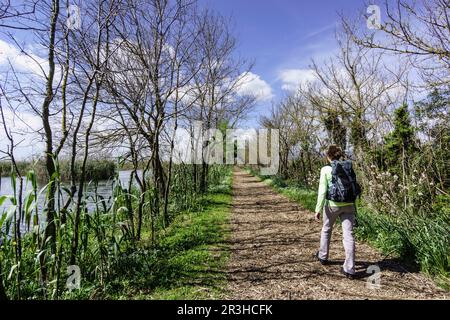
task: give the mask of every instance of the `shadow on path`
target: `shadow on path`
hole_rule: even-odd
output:
[[[357,243],[357,280],[348,280],[339,273],[344,257],[341,231],[335,228],[330,251],[330,264],[324,267],[314,260],[314,255],[317,250],[321,226],[313,218],[313,214],[303,209],[256,178],[235,168],[233,182],[233,196],[230,245],[231,254],[227,272],[229,281],[227,298],[232,299],[447,299],[447,293],[438,287],[429,279],[413,269],[408,269],[397,259],[386,259],[378,252],[364,243]],[[380,289],[372,289],[366,285],[371,282],[366,269],[373,265],[380,267]]]

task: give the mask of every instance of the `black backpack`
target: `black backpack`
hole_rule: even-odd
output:
[[[331,163],[332,171],[332,181],[327,193],[327,199],[337,202],[354,202],[361,193],[361,188],[356,179],[356,175],[352,167],[352,163],[350,160],[342,161],[335,160]]]

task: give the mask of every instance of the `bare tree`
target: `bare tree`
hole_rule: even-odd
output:
[[[422,0],[418,1],[408,0],[396,0],[394,1],[385,1],[379,30],[357,29],[348,19],[343,18],[343,25],[346,31],[357,44],[368,48],[381,50],[409,56],[432,87],[449,84],[450,57],[450,2],[446,0]]]
[[[315,159],[312,158],[319,138],[322,124],[318,121],[317,116],[318,112],[311,105],[309,101],[305,96],[302,90],[300,90],[294,92],[290,92],[284,99],[274,106],[270,115],[261,118],[260,122],[262,126],[269,129],[274,128],[278,129],[280,134],[280,170],[283,177],[293,179],[299,178],[302,183],[306,183],[308,178],[308,173],[312,172]]]
[[[75,265],[77,255],[79,236],[78,228],[79,229],[83,198],[84,194],[84,187],[86,180],[86,167],[89,155],[89,150],[91,137],[91,133],[97,114],[97,108],[100,101],[100,96],[107,70],[107,65],[110,58],[110,28],[113,22],[118,9],[118,1],[110,0],[98,0],[92,2],[92,7],[88,7],[84,19],[90,18],[95,27],[81,32],[77,42],[77,49],[83,53],[79,58],[76,64],[77,71],[73,75],[81,93],[81,99],[80,114],[75,128],[72,134],[71,177],[71,199],[77,191],[77,197],[74,221],[74,233],[71,250],[70,263]],[[86,125],[83,134],[84,141],[82,145],[83,154],[79,176],[75,175],[75,160],[79,156],[78,147],[78,133],[83,123]],[[90,113],[86,122],[84,116],[90,106]]]
[[[401,91],[400,80],[407,66],[400,67],[396,70],[392,71],[385,62],[382,55],[370,53],[368,49],[354,45],[350,38],[345,36],[338,38],[340,51],[336,58],[325,63],[321,66],[314,60],[312,66],[320,85],[309,85],[308,98],[312,104],[324,115],[323,120],[327,119],[330,115],[335,118],[337,114],[350,130],[350,137],[356,153],[368,147],[368,135],[380,122],[380,117],[389,113],[398,98]]]
[[[267,117],[263,117],[260,121],[263,127],[269,129],[279,129],[280,145],[279,156],[281,164],[280,171],[282,177],[287,179],[288,175],[289,157],[291,153],[292,149],[298,142],[293,132],[295,129],[294,124],[286,113],[285,105],[283,102],[276,108],[272,107],[271,115]]]
[[[295,137],[294,141],[299,145],[294,145],[294,149],[299,148],[298,152],[291,155],[294,156],[298,156],[300,159],[300,166],[299,171],[302,173],[304,181],[308,178],[306,172],[312,172],[315,159],[311,158],[316,146],[320,139],[320,130],[321,124],[319,120],[317,111],[313,108],[308,100],[304,95],[300,89],[296,92],[288,97],[284,105],[284,109],[290,121],[292,121],[295,128],[292,133]]]
[[[214,13],[206,10],[199,15],[196,24],[199,34],[197,41],[198,54],[203,58],[200,72],[195,73],[193,84],[194,94],[197,100],[195,106],[189,110],[191,126],[195,120],[201,122],[204,130],[208,130],[212,128],[218,128],[221,123],[233,127],[253,107],[255,99],[250,95],[238,93],[251,69],[251,65],[243,59],[233,58],[233,54],[236,48],[236,41],[229,28],[229,21]],[[207,189],[208,168],[205,151],[208,147],[209,142],[207,138],[202,147],[202,163],[199,174],[199,189],[203,194]],[[197,166],[195,166],[194,176],[197,177]]]
[[[155,189],[152,208],[156,210],[155,215],[159,215],[159,210],[162,200],[166,199],[167,185],[167,175],[163,166],[161,151],[162,136],[168,122],[180,111],[176,107],[184,95],[179,93],[181,88],[187,87],[194,75],[187,68],[186,62],[194,49],[192,42],[195,36],[189,23],[194,3],[187,1],[177,1],[173,3],[160,0],[153,0],[143,3],[136,3],[132,1],[128,1],[127,5],[129,9],[121,17],[120,23],[115,24],[115,32],[120,42],[120,51],[111,64],[110,78],[108,77],[108,91],[127,112],[127,118],[132,120],[139,134],[147,141],[150,152],[150,160]],[[164,221],[168,223],[168,217],[164,216]]]

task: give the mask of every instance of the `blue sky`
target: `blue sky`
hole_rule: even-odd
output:
[[[253,62],[254,66],[245,90],[257,93],[258,102],[253,112],[249,114],[246,122],[241,124],[246,127],[258,127],[258,121],[262,115],[268,114],[273,103],[283,98],[289,90],[293,89],[301,83],[311,79],[310,63],[313,58],[319,61],[331,57],[337,48],[334,36],[335,30],[339,23],[338,13],[344,12],[346,16],[357,16],[366,6],[363,0],[256,0],[198,0],[200,4],[211,8],[226,17],[231,18],[234,24],[232,30],[238,42],[237,54]],[[28,32],[14,32],[15,38],[32,54],[33,60],[21,54],[10,38],[0,33],[0,70],[10,69],[10,61],[17,71],[40,75],[41,71],[38,62],[45,67],[45,53]],[[24,114],[20,117],[11,113],[8,118],[18,132],[35,131],[42,127],[41,120],[36,115]],[[38,137],[22,135],[25,141],[17,150],[18,154],[25,157],[42,149],[42,144]],[[0,135],[0,149],[4,148],[5,138],[1,130]]]
[[[334,39],[335,30],[340,21],[338,13],[354,16],[361,12],[365,7],[365,0],[307,0],[200,0],[200,3],[207,5],[227,17],[231,17],[235,24],[234,33],[238,41],[238,50],[240,55],[256,62],[252,71],[270,86],[273,94],[272,98],[263,99],[259,102],[248,124],[254,125],[258,116],[265,113],[269,110],[272,101],[277,101],[285,95],[287,90],[298,82],[308,77],[308,68],[313,57],[319,61],[331,56],[336,49],[336,43]]]

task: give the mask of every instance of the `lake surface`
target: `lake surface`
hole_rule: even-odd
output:
[[[102,196],[107,200],[111,198],[113,187],[113,179],[109,180],[99,181],[96,186],[97,188],[97,194]],[[11,184],[11,177],[1,177],[0,182],[0,196],[7,195],[13,195],[13,188]],[[121,184],[123,188],[128,188],[128,186],[130,179],[131,170],[124,170],[119,172],[119,179]],[[94,183],[88,183],[85,191],[87,196],[93,195],[95,191],[95,187]],[[11,206],[11,202],[7,199],[0,207],[0,215]],[[38,200],[38,204],[39,212],[42,212],[42,208],[44,203],[45,191],[44,191]],[[90,198],[87,203],[88,208],[89,212],[95,208],[95,204]],[[29,182],[25,187],[23,191],[24,197],[28,190],[32,190],[31,184]],[[38,185],[38,192],[45,186]],[[138,175],[142,177],[142,171],[138,170]],[[21,229],[25,232],[26,226],[24,225]],[[26,179],[24,177],[24,184],[26,183]],[[16,187],[18,189],[18,182]]]

